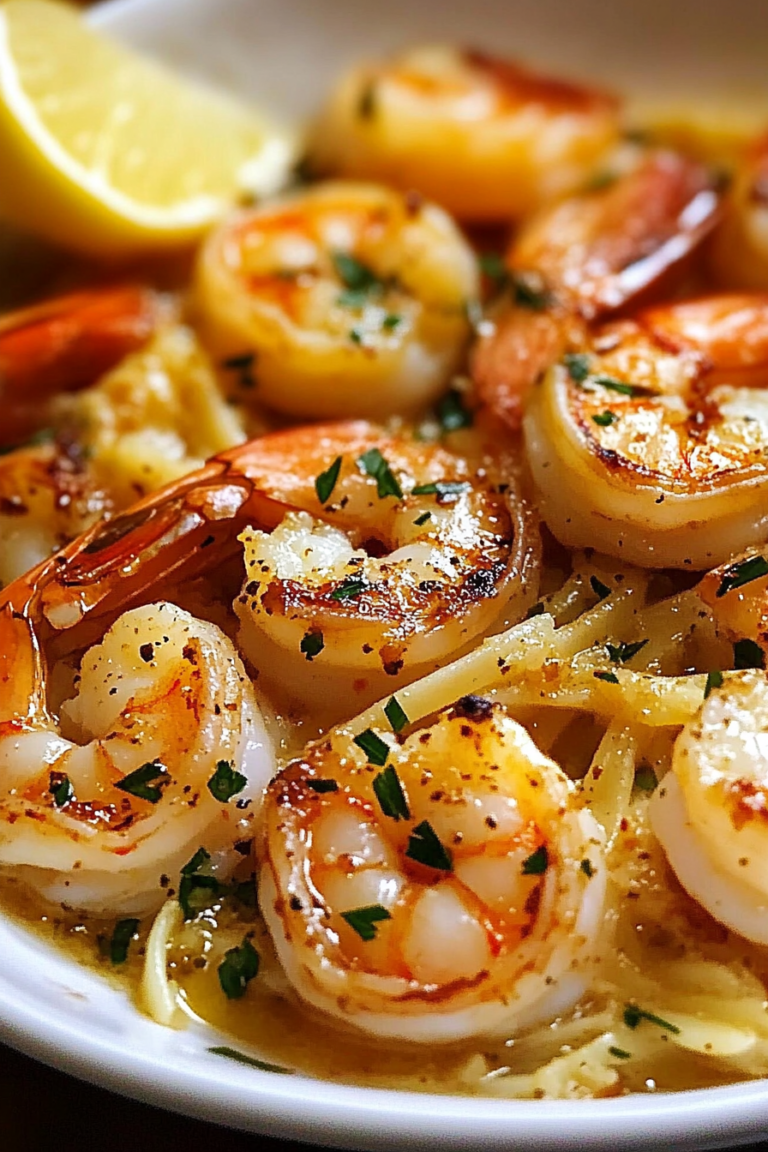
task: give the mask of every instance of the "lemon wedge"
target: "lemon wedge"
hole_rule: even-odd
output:
[[[117,258],[190,243],[242,193],[261,195],[278,189],[285,180],[294,156],[292,139],[231,98],[190,82],[93,31],[75,10],[51,0],[10,0],[0,8],[0,215],[12,223],[83,254]]]

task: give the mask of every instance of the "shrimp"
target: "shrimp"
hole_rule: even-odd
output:
[[[537,529],[515,479],[516,465],[512,449],[465,440],[467,456],[439,445],[391,435],[363,421],[273,433],[255,444],[248,467],[260,490],[292,510],[272,533],[249,528],[241,537],[245,547],[245,581],[235,608],[242,625],[238,642],[266,683],[277,681],[303,701],[358,708],[468,649],[484,635],[520,620],[536,595],[534,569],[539,550]]]
[[[532,386],[578,337],[585,324],[640,302],[641,298],[665,292],[686,273],[721,216],[720,196],[707,169],[673,153],[659,151],[643,154],[629,170],[603,187],[583,192],[541,212],[522,229],[506,256],[510,277],[536,275],[540,291],[525,306],[501,304],[482,326],[482,334],[473,351],[472,374],[482,399],[512,428],[519,427]]]
[[[736,176],[728,199],[727,213],[714,247],[713,260],[715,270],[727,286],[756,290],[768,290],[768,132],[753,143],[736,172]]]
[[[710,692],[694,720],[683,729],[675,744],[671,771],[665,775],[651,801],[651,825],[682,885],[710,914],[733,931],[757,943],[768,944],[768,845],[766,838],[766,813],[768,809],[768,678],[763,670],[736,673]]]
[[[0,444],[7,445],[19,442],[44,423],[47,400],[56,393],[80,389],[91,384],[129,353],[145,344],[164,318],[170,314],[170,305],[149,289],[129,285],[91,289],[63,296],[0,317],[0,401],[3,405],[4,415]]]
[[[517,64],[471,50],[452,47],[420,47],[386,61],[354,68],[340,80],[309,135],[309,165],[321,173],[382,181],[402,189],[417,189],[464,221],[510,220],[577,189],[589,176],[599,158],[616,142],[619,130],[618,101],[608,93],[534,73]]]
[[[601,831],[589,812],[576,805],[573,784],[498,705],[470,695],[436,717],[427,727],[394,741],[391,733],[337,729],[291,764],[270,784],[265,805],[265,847],[260,879],[260,904],[285,972],[301,997],[322,1011],[375,1035],[426,1043],[445,1043],[475,1036],[504,1036],[566,1013],[585,992],[600,943],[606,883]]]
[[[328,182],[228,218],[205,242],[196,267],[195,292],[198,328],[213,355],[226,367],[237,397],[298,417],[382,416],[416,410],[438,397],[459,362],[470,335],[465,305],[479,294],[474,253],[445,212],[419,198],[374,185]]]
[[[540,495],[543,518],[557,538],[567,546],[591,546],[640,566],[707,569],[768,537],[768,392],[768,296],[727,294],[650,309],[631,320],[608,322],[573,345],[534,391],[524,421],[527,458]]]

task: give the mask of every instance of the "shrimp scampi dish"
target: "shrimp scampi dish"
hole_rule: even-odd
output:
[[[591,1098],[716,1086],[768,1075],[768,135],[723,148],[677,142],[630,116],[618,94],[469,46],[429,44],[349,68],[316,105],[299,153],[278,137],[203,196],[193,161],[176,231],[159,210],[115,223],[127,199],[103,204],[95,245],[66,194],[69,225],[13,242],[45,248],[45,288],[27,291],[0,247],[9,303],[0,319],[0,891],[3,912],[116,982],[160,1026],[194,1022],[227,1041],[212,1048],[262,1068],[363,1085],[500,1098]],[[226,136],[223,104],[209,160],[231,169],[249,114]],[[28,6],[54,11],[50,0],[7,0],[0,18],[21,29]]]

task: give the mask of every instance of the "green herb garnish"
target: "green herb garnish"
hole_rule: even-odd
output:
[[[616,684],[620,683],[619,682],[618,678],[613,672],[607,671],[595,671],[593,674],[595,678],[609,683]]]
[[[227,1046],[216,1046],[206,1049],[211,1053],[230,1059],[244,1065],[255,1068],[259,1070],[279,1074],[293,1074],[292,1070],[287,1068],[251,1057],[237,1050]]]
[[[593,422],[598,426],[605,427],[612,425],[617,418],[616,414],[609,410],[606,410],[599,414],[596,414],[591,417]]]
[[[541,875],[546,871],[549,862],[546,845],[540,845],[523,863],[521,871],[523,875]]]
[[[367,581],[362,577],[348,577],[330,595],[330,599],[339,602],[356,598],[364,592],[368,586]]]
[[[479,266],[482,273],[498,285],[506,283],[509,278],[510,274],[502,256],[497,253],[486,253],[480,255],[478,259]]]
[[[356,461],[364,473],[375,478],[377,485],[377,495],[381,499],[391,496],[401,499],[403,495],[400,485],[386,460],[378,448],[371,448]]]
[[[211,860],[210,854],[204,847],[200,847],[189,861],[181,869],[181,874],[187,876],[195,874],[204,865]]]
[[[322,632],[314,630],[310,630],[304,636],[300,644],[300,650],[309,662],[313,659],[324,649],[324,641]]]
[[[130,943],[138,929],[140,921],[136,918],[129,918],[118,921],[115,925],[109,947],[109,953],[111,962],[116,965],[124,963],[127,958]]]
[[[354,291],[368,293],[374,290],[379,290],[383,284],[370,267],[365,264],[348,252],[338,250],[332,253],[332,259],[335,271],[346,288]]]
[[[566,354],[563,359],[564,364],[572,380],[576,383],[581,383],[585,381],[590,374],[589,363],[589,357],[585,354],[576,353],[574,354]]]
[[[49,775],[49,791],[53,798],[56,807],[63,807],[75,798],[74,788],[67,774],[53,771]]]
[[[674,1034],[680,1034],[680,1028],[675,1025],[652,1013],[640,1008],[635,1005],[626,1005],[624,1010],[623,1017],[625,1025],[631,1029],[635,1029],[643,1019],[658,1026]]]
[[[216,800],[225,803],[244,789],[248,781],[245,775],[235,770],[231,762],[224,760],[220,760],[212,777],[208,780],[207,785],[210,792]]]
[[[611,594],[611,589],[601,581],[594,575],[590,577],[590,586],[601,602]]]
[[[257,976],[259,970],[260,958],[258,953],[246,936],[241,945],[230,949],[225,952],[224,958],[218,967],[218,974],[221,987],[228,999],[239,999],[244,996],[248,983]]]
[[[714,688],[715,689],[721,687],[723,680],[723,675],[721,671],[713,670],[708,673],[704,693],[704,699],[706,700]]]
[[[518,306],[541,312],[553,303],[551,294],[544,286],[538,277],[529,276],[523,273],[514,273],[512,277],[512,288],[514,301]]]
[[[631,397],[641,394],[644,390],[635,386],[605,375],[599,375],[592,378],[593,383],[617,393]]]
[[[612,662],[620,664],[623,664],[629,661],[647,645],[649,639],[644,640],[632,643],[625,643],[623,642],[616,646],[610,644],[606,644],[606,649]]]
[[[402,316],[395,313],[389,313],[382,319],[382,328],[386,331],[392,331],[402,323]]]
[[[473,426],[473,413],[464,405],[462,393],[457,389],[450,389],[438,402],[436,408],[436,416],[443,432],[448,433],[464,428]]]
[[[428,495],[432,494],[437,495],[438,499],[443,502],[451,502],[459,497],[457,496],[470,488],[469,482],[453,481],[437,481],[415,486],[412,490],[412,495]]]
[[[423,821],[412,830],[405,855],[409,858],[417,862],[440,871],[450,872],[453,868],[452,857],[450,852],[442,843],[428,821]]]
[[[159,802],[162,797],[162,787],[170,782],[170,776],[164,765],[157,759],[142,766],[119,781],[115,783],[115,787],[129,794],[154,804]],[[159,784],[152,783],[159,780]]]
[[[328,469],[318,475],[315,480],[315,489],[318,499],[321,504],[325,504],[329,499],[337,483],[342,463],[342,456],[338,456],[329,467]]]
[[[365,752],[369,763],[378,766],[385,766],[389,753],[389,745],[370,728],[365,730],[353,739],[353,742]]]
[[[635,773],[634,780],[635,786],[643,791],[652,792],[656,787],[658,782],[656,774],[652,767],[648,764],[639,766]]]
[[[426,511],[419,516],[414,522],[414,526],[422,526],[430,519],[432,514],[430,511]]]
[[[749,639],[743,639],[734,643],[733,647],[735,668],[740,670],[753,668],[760,669],[765,669],[765,654],[762,648],[755,642]]]
[[[388,766],[373,779],[373,788],[382,811],[384,815],[397,821],[410,818],[410,810],[398,775],[394,767]]]
[[[372,905],[341,913],[342,917],[364,942],[371,942],[376,936],[377,932],[376,923],[391,919],[391,913],[381,905]]]
[[[763,556],[758,555],[749,558],[729,568],[718,587],[716,594],[718,598],[723,596],[730,591],[741,587],[752,581],[768,575],[768,561]]]
[[[332,793],[339,790],[339,786],[337,781],[333,779],[312,778],[305,781],[307,787],[319,794]]]
[[[620,1048],[614,1046],[610,1046],[608,1050],[610,1054],[617,1058],[622,1059],[630,1059],[632,1054]]]
[[[364,332],[357,328],[352,328],[349,332],[349,338],[354,344],[359,345],[363,343]]]
[[[392,728],[395,733],[399,733],[408,723],[408,718],[404,710],[395,696],[392,696],[385,706],[384,711]]]

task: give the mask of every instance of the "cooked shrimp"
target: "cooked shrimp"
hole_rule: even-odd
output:
[[[448,1042],[478,1035],[505,1035],[566,1013],[585,992],[602,928],[606,874],[602,856],[602,835],[590,814],[575,803],[573,787],[557,765],[540,753],[523,728],[484,698],[468,697],[404,740],[369,730],[353,739],[351,730],[338,729],[286,768],[272,783],[267,794],[265,856],[260,876],[260,904],[286,973],[300,995],[316,1007],[370,1033],[422,1042]]]
[[[768,133],[753,143],[737,172],[728,201],[726,218],[715,245],[714,264],[721,279],[730,287],[763,290],[768,289]]]
[[[322,173],[382,181],[405,190],[417,189],[460,218],[472,220],[508,220],[525,214],[545,202],[574,191],[588,178],[598,159],[618,139],[618,100],[604,92],[534,73],[515,63],[470,50],[448,47],[424,47],[410,50],[391,60],[355,68],[340,80],[312,131],[309,143],[309,163]]]
[[[226,367],[237,396],[300,417],[381,416],[413,410],[432,401],[443,390],[469,339],[466,303],[478,296],[475,256],[447,214],[417,197],[374,185],[329,182],[229,218],[208,239],[198,260],[195,289],[199,328],[212,353]]]
[[[347,714],[463,651],[490,631],[518,621],[536,598],[534,570],[539,536],[518,488],[514,455],[501,444],[490,448],[480,440],[470,458],[441,446],[387,434],[372,424],[354,422],[275,433],[254,444],[248,471],[260,490],[292,510],[271,534],[248,528],[241,538],[245,546],[245,582],[236,610],[242,623],[239,643],[263,678],[289,686],[296,698],[345,706]]]
[[[130,285],[95,289],[70,294],[0,317],[0,398],[4,414],[0,444],[9,445],[20,441],[45,422],[45,402],[56,393],[78,389],[91,384],[129,353],[146,343],[170,308],[157,294],[145,288]]]
[[[176,885],[182,865],[202,846],[212,855],[232,848],[235,842],[251,835],[263,790],[275,765],[254,692],[231,642],[213,625],[198,620],[171,604],[160,602],[125,612],[82,658],[75,696],[61,708],[63,735],[50,716],[39,667],[31,678],[25,658],[23,633],[5,618],[3,685],[0,719],[0,870],[32,886],[45,901],[112,915],[147,912],[163,903],[169,881]]]
[[[643,155],[628,171],[606,186],[579,194],[539,213],[520,233],[506,256],[510,277],[535,275],[540,284],[534,308],[504,304],[492,313],[473,352],[472,374],[482,398],[512,427],[518,427],[533,384],[577,339],[582,320],[592,321],[635,303],[652,293],[659,295],[685,274],[720,217],[720,197],[705,168],[673,153],[660,151]]]
[[[0,457],[0,585],[6,584],[37,564],[88,527],[111,508],[110,497],[97,483],[77,444],[59,440],[17,450]]]
[[[609,322],[571,349],[534,392],[525,420],[526,453],[541,497],[544,519],[560,541],[571,546],[590,546],[644,567],[709,568],[768,537],[768,296],[709,297],[646,311],[633,320]]]
[[[677,876],[690,895],[727,927],[757,943],[768,944],[768,842],[766,838],[766,813],[768,809],[768,679],[763,671],[746,671],[729,676],[721,686],[712,689],[696,718],[686,727],[676,741],[671,772],[664,777],[651,802],[652,825]]]

